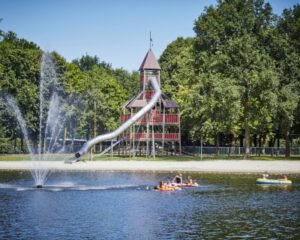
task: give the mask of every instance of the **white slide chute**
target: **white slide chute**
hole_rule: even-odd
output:
[[[67,163],[71,163],[79,161],[82,156],[87,153],[92,146],[101,142],[108,140],[110,140],[117,137],[142,117],[152,109],[160,98],[162,93],[157,81],[156,78],[149,78],[150,80],[151,85],[155,93],[149,102],[141,109],[125,122],[121,125],[115,130],[111,132],[101,135],[98,136],[90,140],[84,144],[80,150],[76,153],[74,157],[64,162]]]

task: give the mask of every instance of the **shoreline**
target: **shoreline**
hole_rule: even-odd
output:
[[[300,174],[300,161],[278,161],[242,160],[214,160],[192,161],[186,161],[182,162],[174,161],[132,161],[95,161],[79,162],[71,164],[66,164],[62,161],[42,161],[38,162],[26,161],[0,161],[0,170],[21,170],[48,169],[54,171],[145,171],[176,172],[188,172],[211,173],[261,173],[265,171],[274,174]]]

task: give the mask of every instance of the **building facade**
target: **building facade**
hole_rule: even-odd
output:
[[[140,155],[148,157],[158,155],[181,154],[180,112],[179,105],[162,93],[162,95],[155,107],[139,120],[119,137],[122,139],[119,149],[119,154],[133,156]],[[122,124],[149,102],[154,93],[149,82],[151,78],[155,78],[159,85],[161,87],[160,72],[161,69],[151,49],[147,53],[139,69],[140,73],[140,93],[122,106],[123,114],[120,120]]]

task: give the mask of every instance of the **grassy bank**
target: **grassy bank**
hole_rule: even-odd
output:
[[[201,158],[197,156],[157,156],[154,160],[154,158],[139,157],[117,156],[109,156],[111,155],[100,156],[94,155],[92,159],[95,161],[117,161],[124,160],[147,161],[152,160],[159,161],[200,161]],[[30,154],[0,154],[0,161],[17,161],[30,160]],[[293,156],[289,158],[286,158],[282,156],[278,157],[264,156],[253,156],[248,159],[251,160],[267,160],[265,161],[274,160],[300,160],[300,156]],[[201,160],[243,160],[243,156],[234,156],[221,155],[217,156],[205,156]],[[72,154],[56,154],[54,155],[49,155],[48,160],[59,161],[65,160],[74,155]],[[88,154],[82,158],[87,161],[90,160],[90,155]]]

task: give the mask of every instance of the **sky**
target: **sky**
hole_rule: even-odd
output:
[[[152,34],[153,44],[152,49],[157,59],[168,45],[178,37],[194,37],[193,24],[207,6],[216,5],[217,0],[153,0],[149,1],[143,0],[30,0],[0,0],[0,18],[2,18],[0,29],[14,32],[20,37],[36,43],[45,51],[56,51],[69,61],[80,57],[85,54],[96,55],[103,61],[110,63],[115,68],[123,68],[130,71],[138,69],[150,45],[149,40],[150,30]],[[300,2],[300,0],[269,0],[275,13],[281,15],[283,8],[289,8]]]

